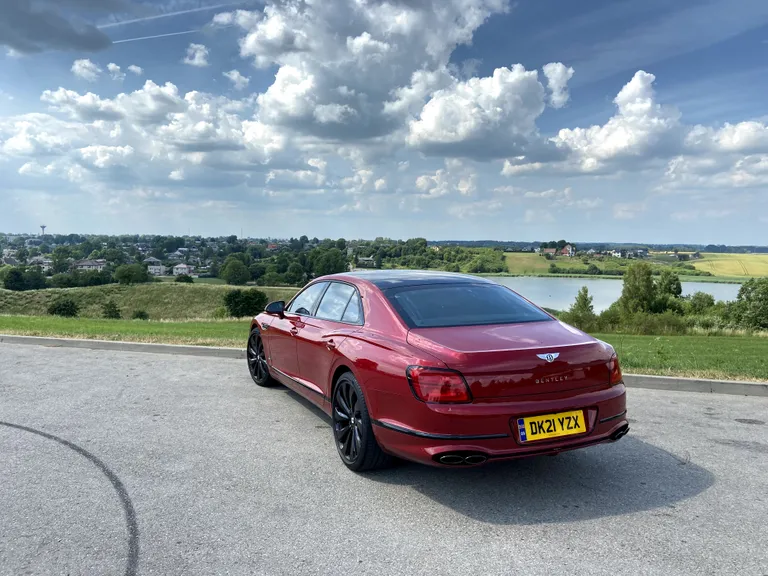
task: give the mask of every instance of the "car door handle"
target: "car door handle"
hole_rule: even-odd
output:
[[[262,323],[261,326],[262,330],[264,330],[265,331],[269,329],[269,325],[265,323]]]
[[[295,336],[296,335],[298,334],[299,330],[298,328],[294,327],[293,326],[290,330],[290,333]]]
[[[328,350],[332,350],[336,348],[336,346],[333,340],[334,339],[330,339],[326,341],[326,346]]]

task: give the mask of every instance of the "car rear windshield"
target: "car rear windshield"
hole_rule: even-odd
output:
[[[399,287],[385,290],[384,294],[410,328],[420,328],[504,324],[543,321],[551,320],[551,317],[509,289],[500,285],[490,284],[440,284]]]

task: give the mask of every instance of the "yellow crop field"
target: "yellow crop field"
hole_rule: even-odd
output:
[[[768,254],[741,254],[719,253],[702,253],[702,258],[690,261],[698,270],[711,272],[714,276],[748,277],[757,277],[768,276]]]

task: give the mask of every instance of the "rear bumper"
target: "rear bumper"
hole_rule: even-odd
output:
[[[469,460],[474,465],[486,460],[491,461],[557,453],[611,441],[623,435],[628,427],[625,386],[622,384],[609,389],[569,396],[468,404],[464,405],[431,405],[420,403],[418,409],[402,411],[410,415],[408,422],[382,417],[374,421],[374,432],[378,442],[385,451],[398,457],[431,465],[441,466],[440,457],[451,454],[484,456]],[[533,442],[523,442],[515,425],[516,419],[520,417],[583,409],[588,431],[577,435]]]

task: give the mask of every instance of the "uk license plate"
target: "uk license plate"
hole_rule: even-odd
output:
[[[517,423],[521,441],[526,442],[548,439],[578,434],[586,432],[586,424],[583,411],[579,410],[559,413],[527,417],[517,419]]]

